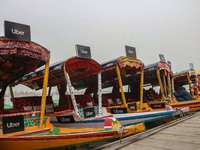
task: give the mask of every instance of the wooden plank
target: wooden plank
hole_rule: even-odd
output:
[[[186,136],[171,134],[165,134],[159,133],[154,135],[150,137],[147,138],[153,139],[168,140],[178,142],[184,142],[189,143],[200,144],[199,142],[199,138],[198,138],[195,136]]]
[[[191,150],[195,149],[200,149],[200,115],[197,116],[192,118],[173,126],[163,130],[157,133],[146,138],[135,142],[120,149],[126,150],[124,149],[135,149],[139,150],[148,149],[161,149],[180,150],[187,149]]]
[[[133,145],[132,143],[131,145],[129,145],[120,149],[121,150],[169,150],[171,149],[156,147],[152,146],[148,146],[136,144]]]
[[[184,150],[182,149],[187,150],[187,149],[190,150],[196,150],[200,148],[200,144],[188,143],[182,142],[178,142],[170,140],[166,140],[156,139],[147,138],[145,139],[137,142],[134,144],[141,145],[155,147],[162,149],[163,148],[173,150]]]

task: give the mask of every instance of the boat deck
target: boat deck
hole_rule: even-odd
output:
[[[140,150],[147,150],[145,149],[152,150],[178,150],[189,149],[191,150],[196,149],[194,150],[200,149],[200,113],[198,113],[198,115],[194,117],[184,121],[178,124],[172,126],[163,130],[157,133],[140,140],[133,143],[129,145],[127,145],[120,149],[121,150],[133,149]]]

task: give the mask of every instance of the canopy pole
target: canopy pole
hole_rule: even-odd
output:
[[[98,75],[98,98],[99,112],[99,116],[102,116],[102,92],[101,94],[102,88],[101,76],[101,72],[99,72]]]
[[[164,87],[164,92],[167,98],[167,88],[165,75],[163,75],[163,82],[164,86],[163,89]]]
[[[170,77],[170,73],[168,71],[168,85],[169,87],[168,88],[170,102],[171,100],[172,94],[171,96],[172,92],[170,91],[172,91]]]
[[[73,106],[74,106],[75,113],[80,117],[79,112],[76,101],[72,87],[70,78],[68,73],[66,71],[65,66],[64,64],[64,69],[63,67],[65,77],[66,79],[70,94]]]
[[[53,87],[49,86],[48,96],[50,96],[51,92],[51,88]]]
[[[125,98],[125,94],[124,94],[122,82],[121,78],[120,71],[118,64],[116,64],[116,70],[118,78],[119,85],[120,87],[122,100],[123,102],[123,106],[126,107],[127,106]]]
[[[197,91],[197,99],[199,99],[199,93],[198,84],[198,80],[196,75],[195,84]]]
[[[13,88],[10,86],[9,85],[10,95],[11,93],[11,98],[14,98]]]
[[[189,85],[190,93],[192,97],[193,99],[194,97],[194,96],[191,89],[191,85],[192,81],[190,79],[188,71],[187,74],[186,73]]]
[[[162,97],[162,101],[165,101],[165,97],[163,91],[164,93],[162,84],[160,74],[160,72],[158,68],[157,71],[156,71],[159,83]]]
[[[140,89],[140,111],[142,111],[143,105],[143,89],[144,75],[144,70],[141,71],[141,76]]]
[[[172,99],[175,99],[174,94],[173,94],[175,89],[174,88],[174,78],[172,76],[172,86],[171,84],[172,91],[171,89],[172,93]],[[172,104],[172,101],[171,102]]]
[[[48,83],[49,69],[49,65],[50,59],[46,62],[45,67],[45,69],[43,83],[42,99],[41,105],[41,109],[40,122],[40,128],[44,127],[43,126],[44,117],[45,111],[46,102],[47,88]]]

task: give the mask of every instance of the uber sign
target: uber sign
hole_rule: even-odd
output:
[[[73,115],[68,115],[70,116],[57,116],[57,119],[59,123],[74,123],[75,121]]]
[[[19,116],[3,117],[3,121],[2,119],[3,125],[3,134],[16,132],[20,131],[24,131],[24,119],[23,115],[21,115]]]
[[[5,20],[4,25],[5,38],[7,38],[21,41],[30,42],[31,38],[30,40],[30,26],[22,24],[12,22],[6,21]]]
[[[137,111],[137,104],[135,103],[130,103],[129,105],[128,103],[128,108],[132,111]]]
[[[84,118],[88,118],[95,117],[95,115],[94,108],[84,108],[83,111],[84,114]]]
[[[160,108],[165,108],[165,103],[159,103],[157,104],[150,104],[151,108],[155,109]]]
[[[127,108],[110,108],[111,114],[120,114],[127,113]]]
[[[76,45],[76,51],[77,57],[81,58],[90,59],[91,59],[91,54],[90,47],[86,46],[78,45]]]
[[[136,58],[136,51],[135,47],[125,46],[126,54],[127,57],[131,57]]]
[[[165,63],[166,62],[165,58],[163,54],[159,54],[159,55],[161,62]]]

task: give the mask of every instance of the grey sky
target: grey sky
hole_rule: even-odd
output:
[[[90,46],[92,53],[92,58],[101,63],[110,60],[119,56],[125,55],[125,50],[124,46],[127,45],[136,47],[138,58],[142,60],[145,64],[148,64],[159,60],[158,54],[160,53],[164,54],[166,59],[171,61],[174,72],[183,70],[189,68],[189,62],[194,63],[195,69],[200,69],[200,14],[200,0],[39,0],[0,0],[0,35],[4,35],[3,26],[4,20],[26,24],[31,26],[31,37],[32,41],[37,42],[51,51],[51,63],[65,59],[66,59],[75,55],[75,44],[80,44]]]

